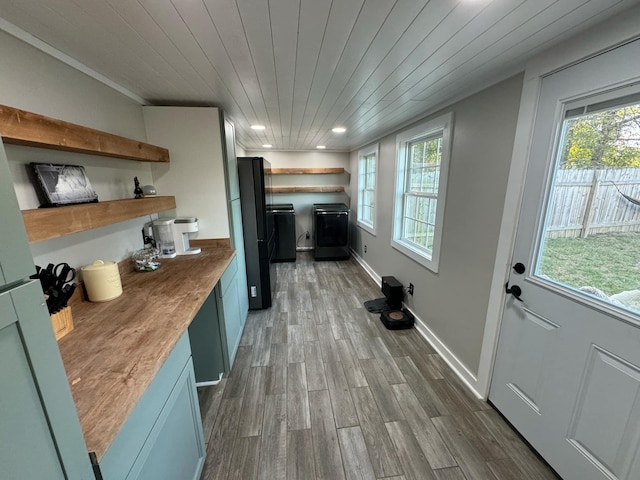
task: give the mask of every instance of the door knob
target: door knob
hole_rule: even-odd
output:
[[[522,293],[522,289],[518,285],[514,285],[511,287],[509,287],[508,281],[505,285],[505,291],[507,294],[511,294],[517,300],[521,302],[523,302],[522,298],[521,297]]]
[[[526,268],[524,264],[520,262],[518,262],[512,267],[515,272],[519,274],[523,274],[526,270]]]

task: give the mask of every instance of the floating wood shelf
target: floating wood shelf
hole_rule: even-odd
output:
[[[169,162],[169,153],[167,149],[56,119],[6,106],[0,104],[0,135],[4,143],[82,153],[140,161],[151,162]]]
[[[159,197],[149,197],[141,199],[127,199],[52,208],[42,208],[22,211],[23,219],[26,229],[29,243],[34,243],[108,225],[151,214],[176,208],[175,197],[171,196],[163,196]]]
[[[296,174],[340,174],[345,173],[345,168],[272,168],[270,169],[266,169],[264,173],[270,173],[273,175]]]
[[[276,193],[333,193],[344,192],[344,186],[288,186],[286,187],[276,187],[266,188],[267,192]]]

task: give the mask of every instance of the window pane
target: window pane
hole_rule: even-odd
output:
[[[409,155],[409,165],[407,171],[407,190],[417,192],[437,194],[439,179],[441,156],[442,136],[426,141],[415,142],[410,144]]]
[[[437,199],[426,197],[419,197],[412,195],[407,195],[405,198],[403,228],[401,235],[402,239],[413,243],[429,251],[433,249],[433,241],[435,230],[435,224]]]
[[[365,155],[360,154],[359,166],[358,197],[358,221],[363,223],[367,226],[374,228],[375,206],[376,171],[377,157],[377,153],[368,153]]]
[[[436,221],[436,214],[437,200],[434,198],[425,199],[428,201],[428,213],[426,218],[426,222],[432,225],[435,225]]]
[[[375,173],[375,154],[374,156],[373,154],[366,157],[366,169],[367,173]]]
[[[364,206],[371,206],[373,205],[374,197],[374,191],[364,190],[363,193],[363,197],[362,202]]]
[[[640,104],[636,104],[564,120],[562,140],[555,168],[553,186],[545,221],[535,274],[548,280],[630,310],[640,311],[640,206],[634,201],[640,198]]]
[[[373,208],[369,206],[365,206],[364,205],[363,210],[362,220],[365,221],[369,223],[373,223]]]
[[[403,217],[417,218],[417,201],[416,197],[407,195],[405,200],[404,213]]]
[[[404,223],[404,239],[408,240],[409,241],[415,241],[416,235],[416,221],[409,218],[405,218]]]
[[[370,189],[374,189],[375,187],[375,172],[373,173],[368,173],[365,178],[365,188]]]
[[[435,231],[435,226],[428,225],[426,232],[427,230],[426,248],[430,250],[433,250],[433,246]]]

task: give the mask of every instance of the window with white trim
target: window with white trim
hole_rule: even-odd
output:
[[[392,246],[436,273],[438,272],[446,192],[453,114],[450,113],[428,121],[399,134],[396,138],[397,150],[396,186],[394,206],[394,220]]]
[[[376,220],[376,204],[378,153],[378,144],[375,144],[358,152],[359,163],[358,168],[358,197],[357,224],[362,228],[375,236]]]

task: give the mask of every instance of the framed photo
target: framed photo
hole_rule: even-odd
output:
[[[41,206],[56,206],[85,203],[97,202],[99,198],[93,189],[83,167],[74,165],[66,165],[43,163],[31,163],[40,188],[47,203]]]

